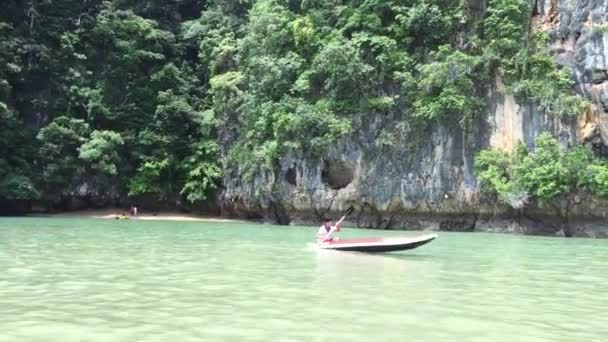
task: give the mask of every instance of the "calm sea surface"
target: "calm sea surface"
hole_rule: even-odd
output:
[[[438,239],[415,250],[391,254],[371,255],[316,250],[311,246],[317,227],[283,227],[245,223],[226,223],[40,218],[0,218],[0,341],[112,341],[410,341],[512,341],[516,342],[565,341],[608,341],[608,240],[547,238],[483,234],[440,233]],[[415,235],[419,233],[346,229],[341,237]]]

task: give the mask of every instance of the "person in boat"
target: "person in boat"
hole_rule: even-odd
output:
[[[317,236],[317,243],[325,243],[337,240],[337,238],[332,237],[333,233],[340,231],[340,223],[333,225],[333,220],[330,218],[325,218],[321,227],[319,228]]]

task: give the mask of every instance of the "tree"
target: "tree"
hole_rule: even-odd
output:
[[[490,0],[488,4],[487,14],[482,27],[482,34],[485,42],[484,51],[484,56],[493,66],[504,65],[508,67],[517,63],[516,59],[520,54],[524,53],[527,40],[528,30],[528,24],[530,12],[530,3],[525,0]]]
[[[116,150],[125,143],[119,133],[111,131],[98,131],[96,130],[91,133],[90,139],[83,144],[79,149],[79,158],[86,162],[92,170],[96,171],[108,176],[116,176],[119,170],[118,166],[120,162],[119,152]]]
[[[579,197],[584,194],[606,196],[606,188],[605,177],[607,170],[606,165],[593,157],[592,152],[583,147],[576,147],[565,149],[561,148],[557,140],[547,133],[543,133],[535,140],[535,149],[531,151],[521,144],[513,153],[491,150],[484,150],[476,157],[475,168],[482,187],[497,195],[500,201],[516,209],[521,209],[533,202],[551,205],[556,209],[558,215],[564,219],[563,229],[566,236],[572,236],[573,232],[569,222],[572,208],[581,201]]]
[[[202,201],[206,199],[211,191],[217,187],[217,184],[222,175],[220,165],[216,162],[219,157],[220,148],[215,142],[209,141],[204,141],[193,145],[194,152],[191,156],[185,159],[182,166],[186,173],[186,177],[184,185],[179,194],[184,195],[188,201],[193,202]]]
[[[78,149],[86,142],[89,135],[89,125],[84,120],[69,118],[65,116],[60,116],[55,119],[48,125],[40,130],[37,136],[40,145],[38,157],[42,165],[42,173],[41,186],[47,199],[54,200],[62,199],[73,192],[81,179],[83,172],[83,164],[78,158]]]
[[[433,55],[435,61],[421,67],[418,89],[418,98],[414,101],[415,117],[426,120],[432,120],[436,119],[447,120],[456,118],[460,122],[469,119],[482,108],[482,104],[476,95],[476,69],[480,63],[479,58],[454,50],[446,46],[442,46],[437,53]]]
[[[22,200],[29,200],[37,198],[40,194],[33,180],[33,170],[28,162],[31,152],[27,133],[22,131],[22,123],[15,117],[15,113],[9,110],[4,102],[0,102],[0,203],[3,200],[13,201]]]

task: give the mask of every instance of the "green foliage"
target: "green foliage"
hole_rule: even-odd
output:
[[[522,163],[516,168],[516,176],[521,182],[524,188],[527,189],[532,196],[541,200],[548,201],[569,190],[567,186],[571,185],[568,180],[566,164],[568,161],[568,154],[562,153],[560,150],[559,142],[550,135],[546,133],[540,136],[536,141],[536,146],[535,151],[518,162]]]
[[[98,131],[96,130],[91,133],[90,139],[83,144],[79,149],[79,158],[88,163],[91,167],[93,169],[108,175],[114,176],[118,174],[118,166],[120,162],[119,154],[117,150],[124,142],[120,134],[112,131]]]
[[[0,193],[4,199],[13,200],[29,200],[38,198],[40,195],[32,181],[29,177],[17,174],[13,174],[2,172],[0,175],[1,178],[0,183]]]
[[[390,37],[384,36],[373,35],[366,33],[358,33],[353,35],[352,41],[363,61],[367,66],[367,68],[373,68],[373,73],[369,72],[368,76],[374,75],[374,78],[381,80],[392,79],[393,73],[409,66],[411,61],[407,53],[401,50],[396,40]]]
[[[224,119],[229,120],[230,118],[235,116],[242,102],[243,91],[241,89],[243,82],[243,76],[240,72],[236,72],[229,72],[213,77],[210,81],[211,92],[214,105],[212,110],[210,110],[211,114],[219,119]]]
[[[273,136],[275,140],[285,148],[303,152],[309,155],[318,157],[339,139],[349,133],[351,128],[349,120],[341,119],[335,116],[330,110],[325,103],[319,102],[315,105],[311,105],[299,100],[287,99],[279,104],[279,108],[272,110],[273,120]]]
[[[69,193],[76,187],[78,182],[82,176],[84,164],[78,158],[79,148],[86,142],[89,135],[89,126],[84,120],[69,118],[65,116],[60,116],[55,119],[48,125],[40,130],[37,136],[40,145],[38,157],[42,163],[42,186],[47,194],[52,198],[60,197]]]
[[[13,111],[9,110],[5,103],[0,102],[0,199],[15,200],[25,200],[37,198],[40,195],[38,189],[34,183],[34,176],[32,168],[28,161],[28,157],[33,154],[32,147],[28,131],[23,129],[23,123],[18,119]]]
[[[183,187],[179,193],[184,195],[188,201],[193,202],[205,200],[209,192],[217,187],[217,183],[222,175],[220,166],[215,162],[219,157],[220,147],[214,142],[200,142],[193,146],[194,153],[183,162],[183,167],[186,172],[186,179]]]
[[[476,158],[475,167],[479,180],[483,188],[497,195],[500,201],[518,209],[523,207],[531,200],[551,203],[565,198],[569,203],[576,194],[586,192],[596,195],[606,196],[606,174],[607,170],[605,164],[594,158],[588,149],[581,147],[577,147],[566,149],[561,148],[557,140],[547,133],[543,133],[536,139],[534,151],[530,151],[522,144],[513,153],[491,150],[481,151]]]
[[[318,0],[166,0],[144,1],[124,0],[8,1],[0,14],[0,200],[42,198],[53,202],[74,194],[85,182],[92,193],[119,198],[126,194],[155,196],[166,201],[185,200],[192,202],[205,200],[234,168],[253,176],[260,168],[275,169],[287,154],[318,160],[349,134],[377,123],[379,115],[385,122],[374,146],[407,151],[424,142],[425,134],[436,124],[466,123],[486,110],[484,101],[489,83],[499,74],[514,93],[538,103],[545,111],[568,117],[582,112],[587,103],[572,93],[573,77],[554,63],[547,49],[548,39],[544,34],[529,35],[530,2],[525,0],[489,0],[485,14],[472,16],[467,2],[459,0],[356,1]],[[516,177],[517,169],[500,175],[501,164],[481,178],[511,200],[526,191],[537,199],[559,197],[574,181],[541,168],[543,162],[530,157],[525,166],[538,171],[535,176]],[[587,183],[576,184],[602,193],[606,183],[603,163],[594,162]],[[516,158],[489,154],[478,158],[490,166],[495,158]],[[586,162],[582,154],[572,157],[572,165]],[[566,168],[570,165],[564,160],[555,165]]]
[[[546,47],[548,40],[548,35],[539,33],[534,36],[530,41],[530,48],[532,52],[525,60],[518,63],[513,70],[517,79],[512,82],[515,92],[523,95],[539,104],[541,108],[551,113],[564,117],[575,117],[583,113],[588,103],[581,97],[572,93],[574,85],[574,80],[571,74],[568,70],[558,68]]]
[[[475,95],[475,83],[476,69],[479,63],[479,58],[456,51],[452,51],[450,47],[442,46],[437,53],[433,55],[434,61],[421,67],[420,73],[421,77],[418,84],[419,94],[414,103],[415,117],[428,120],[437,119],[448,119],[452,116],[456,116],[463,120],[471,117],[481,108],[481,102]]]
[[[494,150],[482,150],[475,159],[475,167],[478,172],[477,177],[479,182],[485,187],[495,192],[501,201],[510,205],[515,208],[519,208],[526,204],[527,196],[525,192],[521,197],[525,202],[517,202],[511,201],[524,191],[522,186],[520,186],[512,175],[511,164],[511,156],[505,152]]]
[[[530,2],[525,0],[489,0],[486,17],[483,22],[482,28],[485,45],[483,48],[483,55],[486,60],[496,66],[511,66],[517,63],[515,60],[522,53],[527,41],[528,31],[528,24],[530,12]]]
[[[368,106],[370,110],[371,111],[385,113],[389,112],[393,109],[395,105],[395,101],[394,97],[391,97],[386,96],[382,97],[372,98],[368,99]]]
[[[307,48],[314,48],[317,38],[317,32],[312,21],[310,17],[299,17],[290,22],[289,26],[292,32],[294,42],[297,47],[306,49]]]
[[[608,165],[604,162],[597,162],[588,167],[588,171],[591,177],[590,185],[594,193],[604,197],[608,196]]]
[[[540,105],[540,107],[550,113],[563,117],[580,115],[587,105],[586,101],[581,97],[573,93],[574,81],[569,71],[559,68],[548,50],[549,36],[543,32],[536,33],[530,36],[529,25],[530,2],[523,0],[491,0],[488,5],[488,13],[483,25],[483,35],[484,39],[483,58],[493,71],[498,68],[506,77],[507,82],[517,94],[525,97]]]
[[[373,70],[370,66],[364,63],[360,57],[356,48],[348,41],[340,39],[328,42],[313,60],[309,78],[310,82],[318,86],[320,92],[330,98],[338,100],[343,99],[347,99],[353,102],[367,91],[367,86],[369,81],[368,74]]]
[[[349,120],[337,117],[331,110],[326,102],[321,101],[313,105],[299,99],[285,98],[278,102],[267,102],[260,105],[255,121],[251,122],[251,126],[247,131],[247,144],[239,145],[237,158],[242,162],[241,166],[246,169],[256,165],[272,169],[280,157],[288,153],[300,153],[309,157],[319,157],[341,138],[352,131]]]
[[[396,20],[401,24],[400,29],[404,30],[409,37],[413,40],[415,45],[422,46],[434,45],[438,43],[445,42],[448,34],[450,33],[452,24],[451,19],[437,4],[430,4],[426,2],[420,2],[415,4],[411,7],[403,14],[397,15]]]
[[[0,121],[0,174],[3,180],[0,185],[0,199],[36,197],[40,191],[44,199],[55,200],[70,196],[85,182],[95,194],[120,195],[133,188],[135,193],[147,192],[151,189],[161,189],[165,200],[179,197],[190,170],[182,166],[185,160],[200,150],[194,146],[199,142],[214,142],[217,137],[217,119],[208,111],[207,88],[207,70],[222,68],[229,58],[229,48],[214,52],[216,63],[206,60],[200,63],[198,51],[201,37],[185,34],[194,31],[206,2],[198,0],[157,1],[142,3],[129,0],[91,1],[58,0],[50,2],[10,3],[0,15],[0,113],[4,117]],[[248,5],[244,2],[221,2],[208,11],[205,18],[216,17],[210,13],[227,9],[244,16]],[[200,162],[219,166],[218,155],[208,154],[209,159]],[[201,25],[204,36],[213,37],[211,24]],[[236,27],[223,25],[231,20],[219,16],[217,27]]]
[[[129,191],[129,195],[152,194],[157,196],[161,199],[166,199],[167,194],[163,186],[163,177],[170,165],[170,160],[167,158],[160,160],[151,160],[143,162],[137,170],[136,174],[130,181],[128,185]]]

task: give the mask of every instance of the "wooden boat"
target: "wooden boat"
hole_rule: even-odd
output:
[[[351,251],[372,253],[389,252],[414,249],[428,243],[437,238],[438,234],[429,234],[415,237],[401,237],[379,238],[365,238],[343,239],[337,239],[330,242],[322,243],[318,245],[318,248],[324,249],[344,251]]]

